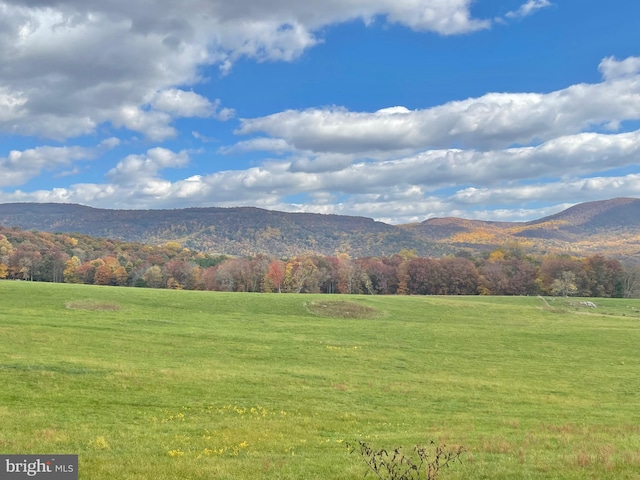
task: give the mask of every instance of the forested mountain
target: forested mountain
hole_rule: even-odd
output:
[[[491,222],[453,218],[432,218],[418,224],[400,226],[423,240],[428,240],[458,248],[467,248],[473,251],[487,251],[509,242],[515,242],[527,250],[536,253],[566,253],[581,256],[601,254],[636,263],[640,263],[640,199],[630,198],[618,198],[609,200],[583,203],[553,215],[529,222]]]
[[[439,256],[451,250],[445,245],[439,245],[424,240],[403,229],[364,217],[278,212],[249,207],[227,208],[192,208],[176,210],[107,210],[67,204],[26,204],[0,204],[0,225],[13,226],[41,231],[73,233],[77,232],[94,236],[153,244],[176,241],[191,249],[214,254],[251,255],[261,253],[284,257],[307,253],[331,254],[348,253],[353,257],[376,255],[391,255],[403,249],[413,249],[422,256]]]
[[[516,242],[524,248],[535,253],[566,253],[582,256],[599,254],[637,262],[640,255],[640,199],[619,198],[611,200],[579,204],[555,215],[529,222],[491,222],[453,218],[434,218],[415,224],[394,226],[362,217],[280,212],[248,207],[226,208],[194,208],[170,210],[108,210],[70,204],[44,204],[26,203],[0,204],[0,225],[49,232],[81,233],[98,237],[140,242],[155,245],[175,241],[188,248],[211,254],[242,255],[266,254],[283,257],[314,253],[325,255],[348,253],[351,257],[388,256],[403,250],[414,250],[421,257],[438,257],[468,249],[473,254],[491,251],[504,244]]]
[[[579,205],[559,214],[533,222],[515,224],[452,219],[432,219],[417,225],[391,226],[367,218],[273,212],[253,208],[150,211],[125,211],[101,210],[75,205],[48,205],[26,204],[0,205],[0,219],[13,227],[0,226],[0,279],[4,279],[165,288],[236,291],[395,294],[464,294],[525,295],[636,296],[640,291],[640,267],[621,263],[618,259],[605,257],[599,252],[580,256],[566,251],[571,244],[586,246],[586,239],[603,239],[590,247],[610,245],[631,252],[638,243],[621,244],[619,238],[637,236],[637,200],[619,199],[613,201]],[[197,239],[221,254],[221,245],[238,256],[207,254],[183,241]],[[72,231],[110,232],[111,240]],[[53,233],[34,230],[39,225],[50,230],[65,230],[70,233]],[[114,237],[145,238],[147,243],[119,240]],[[375,249],[389,249],[389,253],[377,254]],[[456,251],[456,255],[441,255],[447,251]]]

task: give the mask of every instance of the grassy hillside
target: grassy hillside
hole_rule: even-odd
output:
[[[467,447],[463,463],[443,473],[442,479],[635,479],[640,468],[640,300],[600,300],[595,310],[564,299],[465,297],[367,297],[239,294],[156,290],[0,281],[0,450],[6,453],[79,453],[81,479],[362,479],[366,469],[356,456],[348,454],[345,443],[359,438],[377,447],[410,446],[430,440]]]

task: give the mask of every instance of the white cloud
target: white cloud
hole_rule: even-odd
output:
[[[218,138],[210,137],[206,136],[201,133],[197,131],[192,131],[191,133],[194,138],[204,143],[219,142]]]
[[[181,167],[189,163],[189,157],[186,151],[182,151],[178,153],[172,151],[164,148],[157,147],[147,151],[145,155],[130,155],[120,162],[112,169],[107,174],[107,178],[119,185],[137,185],[144,184],[147,191],[156,191],[160,188],[165,189],[168,182],[162,181],[157,178],[158,172],[163,169]]]
[[[100,142],[99,147],[100,148],[104,150],[108,150],[116,147],[121,144],[121,140],[117,138],[113,137],[110,137]]]
[[[206,98],[193,92],[189,92],[178,89],[168,89],[157,93],[150,102],[151,106],[157,110],[173,114],[182,117],[207,117],[213,114],[216,107]]]
[[[620,61],[612,57],[607,57],[600,62],[599,70],[602,74],[604,79],[608,81],[629,78],[638,80],[636,79],[640,73],[640,57],[629,57]]]
[[[156,111],[146,111],[134,105],[127,105],[122,107],[117,111],[112,112],[112,116],[111,121],[114,126],[119,128],[122,127],[135,131],[144,133],[150,139],[154,141],[159,141],[176,136],[177,132],[173,127],[169,125],[171,117],[168,113]]]
[[[100,144],[97,148],[91,148],[76,146],[55,147],[44,146],[22,151],[14,150],[10,151],[7,157],[0,157],[0,187],[13,187],[21,185],[38,176],[44,171],[53,171],[61,167],[70,167],[74,162],[91,160],[97,157],[98,153],[106,150],[116,145],[112,138]]]
[[[511,11],[505,14],[506,17],[511,18],[523,18],[528,16],[534,13],[538,10],[552,6],[552,3],[548,0],[527,0],[527,2],[521,5],[517,10]]]
[[[416,30],[429,30],[445,35],[463,33],[489,28],[491,23],[486,20],[478,20],[470,18],[469,7],[471,0],[449,0],[443,1],[433,0],[428,2],[410,1],[402,1],[390,2],[388,17],[390,21],[407,25]]]
[[[488,188],[469,188],[458,192],[451,198],[462,204],[476,204],[489,203],[497,201],[504,204],[518,204],[523,202],[543,199],[547,201],[565,201],[570,198],[575,202],[582,202],[597,199],[606,199],[615,197],[636,196],[640,194],[640,174],[629,174],[624,176],[577,178],[561,181],[492,189]]]
[[[356,158],[354,155],[336,154],[323,154],[310,157],[295,157],[291,159],[291,164],[288,170],[294,173],[299,172],[316,173],[340,171],[351,166]]]
[[[262,61],[290,61],[322,40],[318,35],[325,26],[359,19],[366,21],[381,18],[419,30],[433,31],[444,35],[465,33],[489,27],[489,22],[472,18],[469,9],[471,0],[322,0],[311,2],[292,0],[184,0],[180,2],[161,0],[88,2],[84,0],[0,0],[0,132],[47,137],[61,140],[94,133],[100,125],[109,124],[142,133],[153,140],[166,139],[176,134],[171,121],[180,116],[210,116],[223,120],[233,117],[233,111],[184,88],[200,83],[201,66],[218,65],[227,72],[238,58],[247,57]]]
[[[388,152],[392,155],[403,149],[421,150],[431,148],[446,148],[455,144],[466,148],[487,149],[503,148],[518,144],[522,145],[533,144],[563,135],[570,135],[595,127],[616,128],[623,120],[640,120],[640,58],[632,57],[621,62],[608,58],[599,65],[606,81],[596,84],[577,84],[551,93],[490,93],[481,97],[451,102],[431,108],[411,111],[403,107],[395,107],[372,112],[352,112],[340,107],[286,111],[259,118],[242,119],[237,134],[265,133],[299,150],[367,155],[373,152]]]
[[[21,114],[21,110],[27,102],[27,99],[25,95],[18,91],[10,92],[8,88],[0,86],[0,122],[5,122],[7,123],[15,120],[19,118]]]
[[[282,153],[292,151],[293,149],[287,142],[281,139],[260,137],[258,138],[254,138],[250,140],[239,142],[229,147],[222,147],[219,149],[219,153],[224,154],[234,154],[255,151],[268,151],[278,153]]]
[[[234,110],[228,108],[220,109],[220,101],[211,102],[205,97],[193,92],[173,88],[157,92],[149,102],[152,107],[156,110],[169,113],[176,117],[215,117],[225,121],[231,118],[235,115]]]
[[[187,165],[190,154],[161,148],[151,149],[144,154],[127,156],[106,176],[110,183],[102,185],[83,184],[47,192],[2,194],[1,200],[69,201],[113,208],[152,208],[203,205],[231,206],[252,205],[281,210],[362,215],[394,223],[415,221],[434,216],[463,216],[469,218],[518,220],[534,218],[536,214],[558,206],[582,201],[623,196],[640,196],[640,175],[631,174],[608,177],[603,174],[608,170],[636,165],[640,150],[640,131],[615,134],[584,133],[552,139],[538,146],[489,151],[467,151],[456,149],[434,150],[391,160],[353,161],[352,155],[319,156],[317,165],[326,164],[326,168],[296,168],[295,161],[306,167],[304,159],[272,161],[244,170],[229,170],[206,175],[197,175],[173,182],[162,177],[161,170]],[[288,196],[307,195],[304,203],[287,201]],[[501,208],[492,213],[485,208],[490,204],[500,204]],[[341,198],[340,204],[328,203],[327,199]],[[527,207],[545,202],[543,207]]]

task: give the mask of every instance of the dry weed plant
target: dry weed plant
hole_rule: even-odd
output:
[[[355,444],[347,443],[347,447],[351,453],[357,452],[369,469],[365,475],[372,471],[380,480],[437,480],[443,468],[448,467],[452,464],[461,461],[461,456],[465,451],[463,446],[448,447],[444,445],[437,445],[432,440],[428,446],[418,445],[414,446],[411,453],[405,454],[400,446],[390,451],[383,449],[376,450],[364,442],[357,440]]]

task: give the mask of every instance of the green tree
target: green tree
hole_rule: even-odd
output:
[[[147,285],[152,288],[162,288],[164,285],[162,271],[160,267],[155,265],[146,270],[144,274],[143,273],[143,278]]]
[[[561,296],[565,297],[571,295],[575,295],[578,291],[575,281],[576,277],[574,273],[570,271],[563,271],[560,278],[554,279],[551,285],[551,291],[553,295]]]

